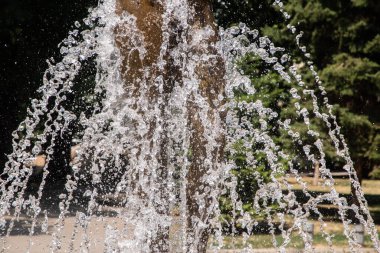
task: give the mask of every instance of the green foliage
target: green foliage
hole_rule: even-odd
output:
[[[266,25],[274,24],[283,21],[282,15],[272,7],[273,0],[211,0],[213,7],[215,15],[219,25],[223,27],[227,27],[233,25],[239,24],[241,22],[252,28],[260,28]]]
[[[380,97],[380,65],[376,62],[370,60],[364,57],[361,58],[352,56],[347,53],[341,53],[334,56],[332,63],[322,70],[321,74],[322,78],[325,82],[326,89],[332,102],[335,106],[339,122],[342,126],[342,132],[346,137],[352,156],[354,160],[371,160],[373,165],[380,162],[378,158],[379,150],[373,147],[374,140],[378,139],[378,134],[376,130],[376,125],[378,125],[380,120],[380,114],[378,109]],[[372,168],[367,168],[368,172]]]
[[[371,45],[376,45],[376,37],[379,32],[379,27],[377,24],[380,22],[378,12],[380,9],[380,5],[378,1],[365,0],[347,1],[339,0],[335,1],[321,0],[312,0],[308,1],[300,0],[290,0],[286,5],[287,11],[292,15],[291,24],[295,25],[298,29],[305,32],[302,40],[312,54],[315,62],[321,69],[330,63],[334,55],[345,52],[358,56],[362,56],[369,53],[370,45],[366,46],[370,41],[374,40]],[[292,40],[292,36],[282,36],[282,41],[287,44]]]
[[[372,117],[378,117],[377,113],[372,110],[376,105],[380,90],[380,65],[366,58],[353,57],[346,53],[341,53],[334,56],[332,63],[322,70],[321,75],[322,79],[325,80],[325,87],[334,103],[338,102],[343,104],[348,108],[358,113],[362,113],[364,108],[366,114]],[[364,103],[367,107],[362,107]]]
[[[373,171],[371,171],[370,175],[369,173],[370,178],[376,180],[380,180],[380,167],[376,167]]]
[[[375,0],[330,1],[326,0],[289,0],[285,5],[285,10],[291,14],[290,24],[297,26],[297,32],[304,31],[300,44],[306,46],[326,88],[329,102],[334,105],[333,109],[349,147],[351,155],[355,163],[363,167],[357,170],[366,176],[373,170],[370,177],[378,179],[380,160],[380,112],[379,108],[380,96],[380,21],[380,2]],[[265,131],[286,154],[299,170],[313,171],[313,166],[306,158],[302,149],[305,144],[310,145],[312,153],[318,153],[314,144],[317,138],[321,140],[326,154],[327,165],[328,169],[342,169],[343,162],[336,154],[335,148],[324,122],[312,115],[310,127],[318,136],[307,135],[308,128],[294,107],[295,101],[288,92],[294,85],[284,82],[276,72],[270,71],[270,67],[253,55],[245,56],[238,64],[243,72],[250,76],[257,93],[249,96],[240,92],[236,93],[236,100],[256,101],[260,100],[264,106],[277,112],[280,120],[291,119],[292,130],[300,133],[302,145],[294,141],[285,130],[274,127],[277,123],[268,119],[268,127]],[[293,57],[290,63],[298,65],[307,89],[315,89],[314,79],[303,63],[306,59],[296,46],[295,37],[277,15],[267,23],[266,13],[272,13],[274,9],[265,1],[249,1],[248,5],[235,1],[223,1],[224,5],[215,11],[221,25],[227,26],[238,23],[239,17],[235,15],[237,11],[243,13],[243,21],[253,28],[260,28],[261,34],[269,37],[278,46],[284,46]],[[237,154],[234,158],[238,166],[235,174],[238,180],[238,192],[243,202],[244,209],[253,215],[257,215],[252,207],[252,201],[259,186],[255,175],[259,174],[264,181],[271,181],[271,173],[258,146],[247,147],[252,151],[245,150],[237,142]],[[311,97],[303,94],[300,104],[312,114],[313,108]],[[257,115],[248,114],[241,110],[240,116],[260,128]],[[245,162],[244,152],[250,152],[258,161],[256,167],[249,167]],[[323,100],[319,95],[321,112],[326,114],[327,110],[323,105]],[[282,171],[287,171],[287,161],[283,161]],[[231,206],[228,202],[224,211],[230,210]],[[255,17],[255,21],[247,17]]]
[[[349,147],[354,162],[361,161],[366,165],[362,168],[364,175],[368,175],[371,170],[380,163],[378,142],[380,138],[378,128],[380,124],[380,112],[379,108],[380,96],[380,53],[380,27],[376,24],[380,24],[380,18],[378,14],[380,9],[380,2],[373,0],[330,1],[324,0],[290,0],[284,8],[293,16],[289,22],[305,33],[300,42],[311,52],[313,60],[319,70],[321,78],[326,88],[329,101],[334,105],[334,109]],[[289,44],[294,38],[289,33],[281,32],[282,36],[273,36],[277,43]],[[284,26],[273,27],[267,26],[263,31],[268,34],[278,34],[278,29],[286,30]],[[296,51],[294,60],[303,61]],[[331,153],[329,158],[333,158]]]
[[[372,136],[374,136],[372,142],[371,141],[371,146],[369,150],[368,157],[370,160],[375,161],[376,164],[379,164],[380,158],[380,129],[378,126],[375,131],[377,132]]]
[[[380,35],[378,34],[371,40],[367,42],[364,48],[363,52],[368,55],[372,55],[378,57],[380,56]]]

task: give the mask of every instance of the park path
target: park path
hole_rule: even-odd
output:
[[[32,238],[32,245],[28,251],[30,239],[28,229],[28,227],[20,224],[25,224],[25,222],[16,223],[15,231],[8,237],[1,237],[0,242],[0,246],[5,243],[6,250],[0,253],[44,253],[50,252],[50,248],[52,240],[52,234],[55,230],[54,226],[57,221],[57,217],[49,218],[48,227],[48,234],[36,230],[36,234]],[[89,224],[88,229],[88,236],[89,253],[105,253],[105,244],[106,230],[112,227],[116,232],[118,237],[122,237],[124,220],[116,216],[112,217],[103,216],[105,217],[94,217]],[[62,231],[62,248],[56,253],[76,252],[74,253],[81,252],[81,245],[85,242],[84,238],[85,234],[83,229],[79,226],[75,234],[72,246],[73,251],[70,251],[70,243],[73,237],[72,235],[74,230],[76,220],[75,216],[65,218],[65,225]],[[206,253],[212,253],[216,252],[221,253],[236,253],[247,252],[242,250],[220,250],[218,251],[210,250]],[[274,253],[279,252],[275,249],[254,249],[253,253]],[[313,252],[318,253],[325,253],[329,252],[328,248],[319,247]],[[337,248],[333,250],[337,253],[346,253],[350,252],[348,248]],[[372,249],[366,248],[359,251],[358,253],[375,253],[376,251]],[[287,249],[286,253],[300,253],[304,251],[297,249]],[[117,240],[112,238],[108,238],[111,243],[118,244]],[[122,253],[138,253],[138,249]],[[129,238],[124,237],[123,240],[128,241]],[[127,229],[134,229],[131,227],[127,227]],[[173,253],[177,253],[177,251],[173,251]]]
[[[1,237],[1,247],[4,242],[6,249],[4,253],[46,253],[50,252],[50,247],[52,240],[51,232],[53,232],[53,226],[57,219],[49,219],[49,234],[44,233],[40,233],[32,237],[32,245],[29,252],[27,250],[29,246],[30,237],[27,234],[27,229],[20,229],[7,238]],[[89,225],[88,230],[90,248],[89,253],[104,253],[105,246],[104,243],[107,226],[112,226],[116,228],[122,229],[122,225],[123,223],[121,219],[116,217],[105,217],[103,218],[94,218]],[[76,218],[74,217],[69,217],[64,220],[66,224],[62,232],[62,247],[57,253],[70,252],[69,247],[74,229]],[[73,245],[73,252],[77,253],[81,252],[81,244],[83,244],[85,234],[83,229],[79,228],[74,238],[75,238]]]

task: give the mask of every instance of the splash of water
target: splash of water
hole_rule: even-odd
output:
[[[269,225],[275,247],[284,253],[294,233],[301,235],[306,251],[313,251],[313,242],[304,225],[312,214],[316,214],[321,225],[323,235],[333,251],[332,236],[325,230],[326,222],[317,205],[328,202],[337,205],[351,252],[357,252],[360,245],[356,242],[348,213],[353,211],[371,237],[375,249],[380,252],[376,230],[354,170],[347,148],[328,100],[324,97],[322,106],[317,97],[326,95],[312,62],[308,63],[317,83],[316,89],[305,88],[305,82],[283,48],[277,47],[266,37],[260,37],[258,30],[251,30],[243,24],[227,29],[216,30],[212,23],[202,22],[192,1],[173,0],[155,3],[159,11],[153,12],[150,25],[159,25],[158,40],[146,33],[142,27],[138,12],[132,13],[125,11],[113,0],[104,0],[89,15],[61,44],[62,61],[56,63],[50,61],[40,90],[41,98],[33,101],[27,117],[13,134],[13,152],[4,168],[0,204],[0,228],[9,236],[20,216],[27,215],[31,220],[29,249],[33,247],[33,236],[38,226],[46,232],[49,220],[47,210],[42,210],[41,203],[56,140],[65,133],[74,121],[79,127],[80,144],[72,164],[72,172],[67,177],[64,192],[60,195],[59,215],[53,230],[50,248],[51,252],[58,252],[62,247],[62,236],[70,210],[84,177],[88,184],[84,194],[85,211],[77,211],[69,249],[73,251],[75,242],[80,241],[80,249],[86,253],[90,247],[91,235],[89,229],[102,205],[98,202],[101,196],[112,195],[122,209],[118,214],[124,225],[122,229],[109,225],[106,230],[105,252],[174,252],[173,246],[185,252],[204,252],[208,240],[215,242],[209,247],[217,251],[224,247],[224,223],[220,206],[220,197],[230,199],[232,220],[229,225],[232,235],[242,231],[246,250],[253,250],[247,241],[259,224],[259,220],[245,209],[238,193],[238,179],[234,173],[240,166],[233,157],[244,153],[246,167],[256,168],[260,159],[264,159],[269,173],[269,181],[256,171],[252,176],[260,188],[251,199],[256,212],[263,214]],[[247,56],[256,56],[269,67],[268,71],[277,72],[285,81],[294,85],[288,91],[296,101],[294,107],[308,130],[306,134],[315,141],[311,144],[303,142],[302,135],[294,129],[291,119],[282,119],[273,109],[265,107],[259,99],[251,102],[237,99],[236,94],[254,95],[257,89],[248,74],[243,73],[236,62]],[[293,140],[294,145],[301,146],[307,161],[320,164],[321,175],[329,192],[316,196],[311,194],[294,161],[274,140],[268,130],[273,122]],[[324,144],[312,127],[311,117],[319,118],[325,124],[337,155],[343,159],[352,184],[356,189],[358,204],[352,205],[334,188],[334,179],[326,164]],[[97,70],[92,115],[79,114],[65,107],[65,102],[74,89],[75,79],[79,74],[83,64],[95,58]],[[27,185],[33,172],[26,165],[43,151],[46,155],[41,183],[36,196],[27,193]],[[289,182],[294,177],[301,186],[308,202],[301,204]],[[275,231],[279,226],[283,240],[279,246],[275,238]],[[301,103],[304,98],[313,102],[312,112]],[[296,36],[297,44],[304,53],[306,58],[310,57],[300,43],[301,33]],[[280,1],[275,0],[284,16],[288,17]],[[80,239],[77,235],[79,227],[86,231]],[[172,234],[173,227],[177,227],[177,234]],[[294,33],[296,28],[288,26]],[[39,225],[41,215],[44,221]]]

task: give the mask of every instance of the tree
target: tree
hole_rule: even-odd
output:
[[[379,79],[379,73],[380,28],[374,24],[380,23],[376,14],[380,7],[376,1],[334,1],[314,0],[310,1],[296,0],[291,0],[284,6],[291,16],[290,24],[296,26],[298,31],[303,30],[302,45],[306,46],[327,90],[328,99],[334,106],[334,111],[348,144],[352,158],[360,181],[380,163],[379,156],[379,118],[380,114],[377,108],[380,100]],[[298,115],[293,105],[295,101],[288,93],[292,86],[282,81],[280,77],[258,59],[251,56],[243,60],[241,64],[244,73],[250,75],[256,89],[256,94],[252,96],[241,95],[237,94],[238,99],[249,100],[261,100],[265,106],[274,109],[282,120],[291,119],[293,129],[300,133],[303,145],[298,145],[287,135],[286,131],[270,128],[269,132],[278,145],[293,158],[297,168],[301,170],[314,168],[316,178],[319,171],[319,163],[309,163],[304,155],[303,146],[308,145],[313,148],[316,138],[308,136],[306,126]],[[275,41],[277,46],[284,46],[289,54],[293,56],[291,62],[297,64],[305,82],[306,89],[314,89],[314,79],[303,63],[305,58],[294,42],[295,36],[289,32],[285,22],[281,23],[275,22],[282,19],[275,14],[269,22],[258,13],[253,16],[254,20],[250,19],[248,13],[255,13],[251,8],[253,1],[249,1],[248,7],[230,0],[222,6],[229,6],[229,12],[233,13],[241,8],[243,20],[254,27],[258,24],[262,34]],[[324,122],[312,116],[311,121],[312,130],[318,133],[325,150],[328,169],[341,169],[344,164],[337,155]],[[236,173],[240,181],[240,195],[248,204],[257,189],[256,182],[248,176],[252,172],[252,168],[247,168],[244,162],[245,156],[237,156],[237,163],[240,167]],[[236,20],[228,16],[218,15],[224,24],[237,24]],[[312,112],[313,108],[311,101],[302,99],[300,104]],[[265,1],[257,1],[256,6],[260,3],[264,3],[266,13],[273,11]],[[257,168],[265,179],[266,170],[264,166]],[[248,115],[254,123],[256,115]],[[325,110],[322,105],[320,96],[321,109]],[[316,149],[311,153],[319,153]],[[243,112],[242,116],[247,117]]]
[[[379,164],[377,143],[380,120],[380,114],[377,107],[380,99],[380,80],[379,57],[380,29],[376,24],[380,22],[379,17],[376,13],[380,10],[380,3],[370,0],[336,1],[314,0],[310,1],[292,0],[286,4],[286,9],[292,16],[290,23],[304,32],[301,42],[309,51],[316,66],[320,71],[320,75],[325,86],[329,100],[334,106],[338,120],[346,139],[360,180]],[[280,44],[292,44],[293,37],[284,31],[288,29],[282,25],[265,26],[263,32],[271,36]],[[298,50],[293,49],[295,61],[303,61]],[[329,154],[330,158],[334,160],[334,154]],[[332,167],[341,166],[339,162]],[[282,31],[279,37],[278,28]],[[309,83],[314,82],[309,77]]]
[[[360,180],[362,179],[363,175],[367,175],[380,160],[376,160],[376,155],[379,151],[374,148],[376,136],[378,135],[376,128],[379,123],[379,114],[377,108],[380,95],[380,65],[365,58],[359,58],[353,57],[345,53],[334,56],[332,64],[327,66],[322,72],[322,76],[326,81],[326,88],[332,101],[334,102],[337,116],[342,126],[342,130],[347,139],[351,155],[354,161],[356,170]]]

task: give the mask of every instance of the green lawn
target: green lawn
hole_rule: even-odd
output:
[[[239,249],[244,248],[248,244],[255,248],[273,248],[273,236],[266,234],[259,234],[249,237],[246,245],[244,245],[243,237],[225,237],[224,245],[223,249]],[[362,185],[365,196],[368,201],[370,211],[376,223],[380,225],[380,180],[364,180]],[[335,247],[348,248],[348,242],[343,233],[343,227],[342,223],[328,217],[326,217],[326,226],[325,230],[329,233],[335,235],[332,239],[333,246]],[[321,233],[319,223],[311,220],[315,225],[315,233],[313,241],[313,245],[318,248],[328,247],[328,243]],[[340,194],[347,196],[350,194],[350,182],[346,179],[335,179],[334,187]],[[318,186],[312,186],[312,177],[304,177],[303,180],[308,183],[308,187],[309,191],[318,194],[318,192],[329,192],[328,188],[323,186],[321,180]],[[300,249],[304,248],[304,244],[300,236],[295,234],[291,237],[291,241],[286,247]],[[324,205],[320,205],[321,210],[330,211],[326,213],[335,213],[336,207],[332,205],[326,204]],[[302,187],[298,184],[294,178],[290,178],[286,180],[293,186],[293,190],[301,191]],[[372,247],[370,236],[366,235],[364,247]],[[277,245],[281,245],[284,239],[280,235],[276,235],[275,238]],[[292,222],[291,217],[288,217],[290,223]],[[380,231],[380,226],[378,226],[378,231]]]
[[[245,245],[242,237],[225,237],[223,249],[240,249],[244,248],[249,244],[254,248],[273,248],[273,237],[270,235],[254,235],[249,238]],[[348,247],[348,243],[346,237],[341,233],[335,235],[333,239],[332,238],[333,247]],[[287,246],[287,248],[295,248],[300,249],[304,248],[304,243],[300,236],[295,235],[291,238],[291,242]],[[328,247],[328,244],[322,234],[317,233],[314,237],[313,246],[317,247]],[[371,240],[369,236],[365,236],[365,242],[364,247],[372,247]],[[278,246],[282,244],[284,240],[279,234],[275,236]]]

